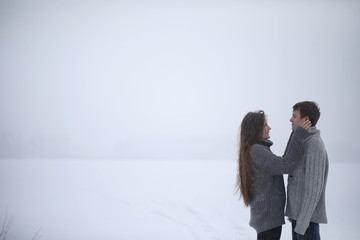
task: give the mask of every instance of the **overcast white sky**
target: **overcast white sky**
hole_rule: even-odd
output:
[[[268,116],[275,153],[282,154],[291,129],[289,120],[293,105],[298,101],[313,100],[319,103],[322,114],[318,124],[332,161],[353,161],[360,153],[358,146],[360,107],[360,1],[216,1],[85,1],[50,1],[0,0],[0,158],[17,157],[153,158],[236,159],[237,130],[243,117],[248,111],[263,109]]]

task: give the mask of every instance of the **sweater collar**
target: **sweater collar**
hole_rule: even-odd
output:
[[[316,126],[312,126],[310,129],[309,137],[310,136],[320,134],[320,130],[318,130]]]
[[[273,145],[273,142],[270,140],[266,139],[262,139],[260,140],[259,140],[258,144],[259,144],[269,147]]]

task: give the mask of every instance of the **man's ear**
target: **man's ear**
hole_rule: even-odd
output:
[[[305,117],[305,120],[309,120],[310,122],[310,120],[307,114]]]

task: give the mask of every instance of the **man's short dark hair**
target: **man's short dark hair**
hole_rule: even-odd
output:
[[[303,118],[306,116],[308,116],[312,124],[312,126],[315,126],[318,121],[320,117],[320,110],[316,102],[310,101],[302,101],[304,102],[300,102],[296,103],[293,107],[293,110],[299,110],[300,114],[300,117]]]

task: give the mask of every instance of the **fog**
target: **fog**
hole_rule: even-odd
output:
[[[282,155],[291,130],[290,119],[295,102],[307,100],[315,101],[320,105],[321,115],[318,125],[329,155],[330,167],[327,189],[327,210],[329,224],[321,225],[321,236],[326,239],[355,239],[357,231],[360,194],[349,193],[349,186],[359,181],[360,166],[357,162],[360,151],[357,141],[360,131],[356,120],[360,118],[360,2],[344,0],[314,1],[186,1],[47,0],[0,0],[0,214],[0,223],[10,228],[8,237],[22,239],[87,239],[252,239],[257,233],[248,225],[249,211],[234,193],[237,170],[236,164],[238,129],[244,115],[249,111],[264,110],[271,128],[272,152]],[[283,227],[282,240],[291,237],[290,223]]]
[[[57,158],[196,159],[236,159],[238,126],[246,112],[261,109],[267,114],[275,153],[282,154],[291,130],[290,119],[293,105],[298,101],[312,100],[320,104],[321,116],[318,125],[332,161],[355,161],[360,153],[356,143],[360,132],[359,124],[351,122],[360,118],[360,82],[360,3],[356,1],[289,1],[105,1],[15,1],[1,0],[0,8],[0,158]]]

